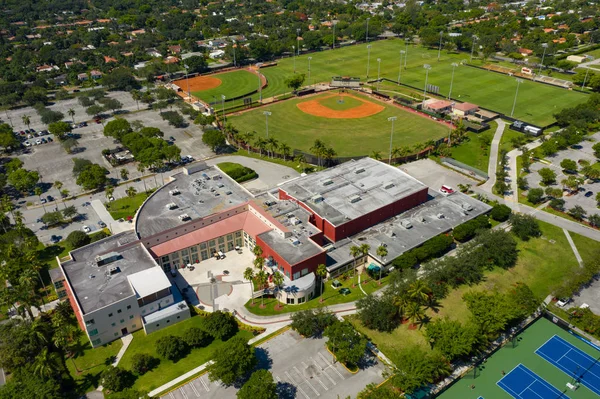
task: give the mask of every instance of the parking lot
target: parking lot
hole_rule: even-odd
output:
[[[297,398],[302,399],[355,397],[369,383],[380,384],[384,379],[383,374],[386,368],[374,357],[368,358],[365,367],[354,374],[350,373],[341,363],[333,363],[332,355],[328,352],[325,346],[325,339],[303,338],[292,329],[256,347],[259,360],[259,367],[271,370],[278,388],[278,398]],[[218,384],[209,382],[207,375],[204,375],[163,396],[166,399],[217,398],[236,398],[236,389],[232,387],[223,387]]]

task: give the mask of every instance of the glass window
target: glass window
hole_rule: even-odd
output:
[[[289,271],[288,272],[286,269],[285,274],[288,278],[290,278],[290,274]]]
[[[114,327],[116,326],[116,323],[111,323],[111,326]]]
[[[162,259],[162,263],[170,262],[169,261],[169,256],[167,255],[168,256],[163,256]]]
[[[229,241],[233,240],[233,234],[228,234],[226,237],[227,241]]]
[[[101,339],[97,339],[93,341],[92,340],[92,344],[95,346],[99,345],[101,343]]]
[[[287,304],[294,304],[294,298],[292,297],[288,297],[287,300]]]
[[[121,319],[120,322],[122,324],[126,321],[123,319]]]
[[[199,262],[199,258],[197,253],[193,253],[195,254],[192,254],[192,263],[197,263]]]
[[[198,247],[196,246],[194,246],[190,248],[191,253],[193,254],[198,252]]]
[[[300,272],[295,272],[293,275],[293,280],[298,279],[300,276]]]
[[[309,271],[308,268],[306,268],[302,270],[301,275],[303,276],[307,274],[308,274]]]
[[[98,330],[96,329],[89,331],[89,336],[94,336],[98,334]]]
[[[128,310],[131,309],[131,305],[127,305],[127,308]]]
[[[86,321],[86,325],[88,326],[94,324],[95,324],[95,320],[93,319],[89,319],[91,320]]]
[[[62,288],[64,285],[63,281],[61,280],[62,281],[58,281],[54,283],[55,288],[58,289]]]
[[[201,251],[201,259],[204,260],[208,259],[208,254],[206,250],[202,250],[204,251]]]
[[[304,303],[305,301],[305,297],[301,297],[303,298],[298,298],[298,304]]]
[[[136,324],[134,324],[133,323],[132,328],[136,328]]]
[[[223,236],[219,237],[218,240],[219,244],[221,244],[225,242],[225,240]]]
[[[236,238],[235,243],[235,245],[240,247],[244,245],[243,244],[242,238]]]
[[[210,248],[211,247],[214,247],[215,245],[215,240],[210,240],[208,244]]]
[[[67,294],[65,290],[60,290],[62,291],[58,291],[58,298],[61,299],[67,296]]]
[[[201,249],[205,249],[207,248],[207,244],[208,243],[204,242],[200,244],[200,249],[203,250]]]
[[[118,332],[115,332],[114,335],[115,337],[118,336]]]
[[[242,232],[241,231],[237,231],[235,234],[235,237],[239,237],[238,238],[242,236]]]
[[[135,316],[131,315],[130,314],[129,319],[133,319],[134,317]]]
[[[184,257],[189,255],[189,253],[188,249],[184,249],[182,250],[181,251],[181,256]]]
[[[112,317],[113,315],[113,313],[109,313],[108,316],[108,317]]]

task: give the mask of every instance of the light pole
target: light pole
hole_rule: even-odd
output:
[[[453,86],[453,81],[455,69],[458,65],[459,64],[455,62],[451,64],[452,66],[452,70],[451,79],[450,88],[448,96],[448,99],[451,99],[452,88]]]
[[[377,86],[377,90],[379,90],[380,82],[380,67],[381,59],[379,58],[377,58],[378,65],[378,69]]]
[[[184,66],[184,67],[186,71],[186,78],[188,93],[188,99],[192,98],[191,97],[190,93],[190,89],[188,73],[188,67],[185,63]]]
[[[368,34],[369,30],[369,24],[370,18],[366,18],[366,41],[368,44],[369,38]]]
[[[264,111],[263,114],[264,114],[266,119],[265,118],[266,128],[266,137],[268,140],[269,135],[268,126],[268,117],[273,113],[270,111]]]
[[[473,39],[471,52],[470,57],[470,61],[468,62],[472,62],[474,49],[475,43],[478,39],[479,38],[475,35],[473,35],[472,38]]]
[[[443,35],[443,31],[440,31],[440,39],[438,53],[438,58],[437,56],[438,63],[440,60],[441,53],[442,39]]]
[[[257,70],[258,82],[259,101],[260,102],[262,102],[262,86],[261,75],[260,70]]]
[[[543,49],[544,47],[543,54],[540,67],[538,73],[538,75],[541,75],[541,73],[543,66],[545,55],[546,49],[548,48],[548,44],[547,43],[543,43],[542,45]]]
[[[299,43],[300,35],[299,37],[301,29],[299,28],[297,28],[297,47],[298,57],[300,54],[300,47]]]
[[[431,68],[432,67],[428,64],[424,64],[424,68],[426,71],[426,76],[424,88],[424,92],[423,97],[424,97],[423,102],[423,106],[424,104],[426,93],[428,77],[428,73]]]
[[[308,59],[308,75],[309,85],[310,83],[311,71],[310,62],[312,59],[313,58],[309,56],[307,59]]]
[[[333,42],[332,49],[335,49],[335,33],[336,23],[333,23]]]
[[[405,41],[405,48],[404,65],[404,69],[408,68],[407,67],[407,62],[408,46],[408,42]]]
[[[366,75],[367,81],[369,76],[370,62],[370,51],[372,46],[371,45],[367,45],[368,54],[367,65],[367,71]]]
[[[401,82],[401,78],[402,64],[402,58],[405,53],[405,51],[404,50],[400,50],[400,60],[399,67],[398,80],[398,84],[402,83]]]
[[[233,57],[234,67],[236,67],[236,56],[235,52],[236,44],[235,40],[233,40],[233,46],[232,44],[233,53]]]
[[[294,73],[296,73],[296,59],[295,46],[292,46],[293,52],[293,61]]]
[[[586,74],[584,78],[584,80],[582,84],[581,89],[584,90],[584,87],[588,77],[589,69],[590,68],[586,68]]]
[[[510,116],[512,117],[513,116],[517,100],[518,91],[519,89],[519,85],[524,82],[523,81],[522,79],[516,79],[517,86],[515,95],[513,105]]]
[[[225,95],[221,95],[222,105],[222,112],[223,124],[223,128],[226,121],[224,109],[224,102],[226,98],[226,96]]]
[[[394,128],[394,121],[398,119],[397,118],[396,116],[393,116],[388,118],[388,120],[392,123],[391,128],[390,138],[389,153],[389,163],[391,166],[392,147],[393,136]]]

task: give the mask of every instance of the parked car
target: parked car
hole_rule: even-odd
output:
[[[51,202],[55,200],[54,199],[53,196],[49,195],[46,197],[47,201]]]
[[[87,122],[81,122],[79,125],[79,127],[85,127],[87,126]]]
[[[169,139],[169,141],[173,141],[173,142],[177,140],[172,136],[170,136]]]
[[[82,228],[83,232],[88,233],[92,230],[86,225],[85,224]]]
[[[49,142],[53,142],[53,139],[50,137],[48,137],[47,140]]]
[[[42,144],[42,140],[41,139],[37,139],[35,142],[37,146],[38,145]]]
[[[29,141],[25,141],[23,144],[27,147],[30,147],[32,145]]]
[[[57,243],[61,240],[62,236],[52,235],[50,239],[52,243]]]
[[[106,224],[102,221],[98,221],[98,225],[102,228],[105,228],[106,226]]]
[[[585,193],[585,197],[591,197],[594,193],[592,191],[588,191]]]

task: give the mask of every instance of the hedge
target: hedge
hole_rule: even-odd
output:
[[[484,215],[481,215],[474,219],[464,223],[454,228],[453,235],[456,240],[460,242],[464,242],[474,237],[477,230],[490,228],[491,226],[488,217]]]
[[[240,183],[257,178],[258,174],[252,169],[241,165],[236,163],[224,162],[217,165],[221,170],[237,182]]]
[[[417,263],[421,263],[434,257],[438,257],[447,251],[453,245],[453,240],[451,236],[445,235],[440,235],[431,239],[419,247],[406,252],[395,259],[392,263],[396,269],[406,269],[412,267]]]

